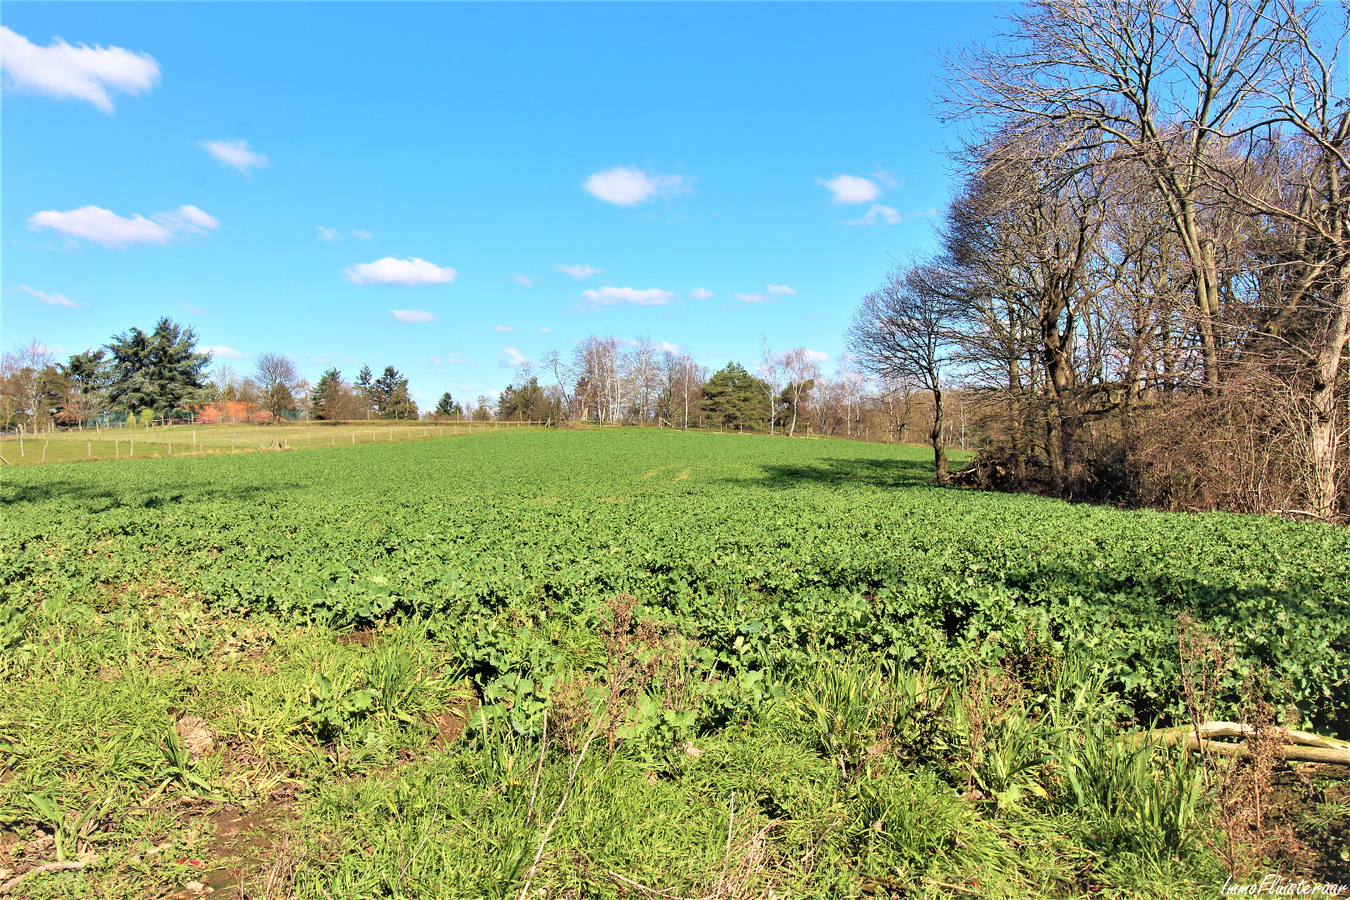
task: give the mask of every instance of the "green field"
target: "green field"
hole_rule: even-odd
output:
[[[346,446],[408,442],[536,427],[530,423],[497,421],[479,422],[395,422],[373,421],[198,425],[187,424],[78,429],[28,435],[10,433],[0,436],[0,466],[27,466],[74,462],[129,461],[197,455],[236,454],[285,450],[325,449]]]
[[[1212,896],[1234,868],[1215,826],[1213,774],[1172,750],[1151,751],[1131,733],[1183,720],[1177,616],[1189,610],[1213,638],[1232,642],[1234,665],[1217,675],[1214,717],[1238,717],[1247,676],[1307,729],[1350,738],[1350,531],[1268,518],[1133,512],[931,487],[931,455],[915,448],[837,441],[625,429],[504,432],[380,445],[0,470],[0,880],[58,856],[84,866],[28,876],[13,897],[167,897],[202,886],[243,897],[665,897]],[[1310,855],[1283,866],[1305,877],[1339,875],[1350,808],[1343,793],[1328,789],[1287,816]]]

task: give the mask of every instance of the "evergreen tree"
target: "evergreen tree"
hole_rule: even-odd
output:
[[[369,389],[373,407],[381,418],[402,420],[417,418],[418,413],[416,403],[411,399],[407,386],[407,378],[392,366],[387,366],[381,376],[372,383]]]
[[[727,366],[713,375],[704,388],[707,407],[717,421],[726,426],[738,425],[742,427],[748,422],[754,422],[763,418],[764,409],[760,398],[767,390],[766,383],[752,375],[738,363],[729,362]]]
[[[368,365],[363,365],[359,372],[354,385],[358,400],[362,405],[368,419],[376,404],[376,399],[374,393],[374,385],[372,371]]]
[[[128,332],[114,336],[109,344],[111,377],[107,393],[109,402],[134,414],[146,411],[161,415],[179,408],[205,386],[204,373],[211,360],[210,353],[198,353],[195,349],[197,338],[193,327],[184,328],[164,316],[149,335],[134,326]]]
[[[311,392],[311,416],[318,420],[336,420],[341,417],[342,395],[343,386],[340,371],[334,367],[325,372]]]
[[[462,414],[462,408],[459,403],[453,400],[450,392],[445,392],[439,399],[435,408],[434,412],[437,417],[443,417],[458,416]]]

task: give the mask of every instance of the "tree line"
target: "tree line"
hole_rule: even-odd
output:
[[[314,421],[393,420],[497,420],[702,428],[794,435],[831,435],[901,442],[931,430],[932,406],[905,381],[868,378],[845,356],[830,376],[822,373],[815,355],[801,347],[774,354],[765,340],[761,358],[750,368],[733,360],[714,373],[686,352],[659,348],[652,340],[590,335],[566,358],[555,351],[544,355],[541,364],[525,363],[501,394],[460,401],[445,391],[431,409],[421,411],[409,391],[408,378],[390,365],[378,376],[366,365],[349,381],[338,368],[328,368],[314,384],[302,377],[294,361],[279,352],[259,353],[250,372],[239,373],[228,362],[211,369],[211,354],[198,349],[196,331],[164,317],[148,333],[136,327],[112,337],[106,345],[59,360],[37,340],[0,357],[0,428],[37,431],[54,426],[185,421],[266,422],[301,416]],[[960,443],[962,435],[947,421],[941,440]]]
[[[274,421],[301,415],[317,419],[418,419],[418,409],[408,390],[408,379],[389,365],[378,378],[365,366],[353,384],[346,384],[337,369],[329,369],[315,385],[302,378],[293,360],[280,353],[259,353],[252,372],[242,376],[225,364],[208,373],[212,355],[198,349],[196,331],[164,316],[149,333],[135,327],[113,336],[105,346],[72,355],[63,362],[37,340],[0,356],[0,428],[39,431],[53,426],[78,427],[94,424],[166,422],[197,419],[208,409],[217,421]]]
[[[750,368],[734,359],[715,372],[696,362],[688,351],[659,348],[651,339],[589,335],[566,357],[554,350],[543,355],[539,364],[522,364],[512,382],[499,394],[492,414],[496,419],[587,423],[599,425],[643,424],[679,428],[711,428],[787,435],[834,435],[901,442],[930,429],[931,410],[927,400],[908,382],[885,377],[869,378],[845,357],[837,360],[833,375],[822,374],[817,355],[802,347],[774,353],[765,338],[761,357]],[[941,440],[949,442],[960,439],[949,422],[943,425]],[[485,417],[489,398],[479,396],[477,410]]]
[[[1350,326],[1350,98],[1344,49],[1350,7],[1285,0],[1131,0],[1075,3],[1035,0],[1007,15],[1006,42],[950,53],[937,107],[942,117],[964,126],[964,140],[953,156],[962,180],[938,222],[936,252],[900,264],[862,302],[849,333],[850,348],[869,372],[909,382],[929,395],[938,433],[945,417],[944,394],[957,384],[971,402],[990,447],[985,474],[1062,495],[1177,508],[1282,511],[1330,520],[1350,514],[1350,385],[1346,361]],[[940,441],[934,438],[935,458],[945,479]]]

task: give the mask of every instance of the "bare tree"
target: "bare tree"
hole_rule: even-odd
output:
[[[301,383],[301,378],[293,361],[284,355],[276,353],[263,353],[258,356],[255,370],[260,406],[271,414],[274,420],[279,420],[285,412],[295,409],[295,393]]]
[[[1224,132],[1265,118],[1262,91],[1276,79],[1293,33],[1294,5],[1276,0],[1126,0],[1110,3],[1075,0],[1035,0],[1010,15],[1006,47],[974,47],[948,58],[942,110],[948,118],[982,120],[992,129],[1032,133],[1049,125],[1073,135],[1079,147],[1107,148],[1111,157],[1131,160],[1147,173],[1189,264],[1198,332],[1202,347],[1204,385],[1212,394],[1220,380],[1220,337],[1216,324],[1222,310],[1224,285],[1216,248],[1216,230],[1209,220],[1210,166]]]
[[[865,297],[847,334],[848,345],[862,366],[878,376],[919,384],[931,394],[934,412],[930,440],[934,455],[937,481],[945,484],[948,478],[948,463],[942,439],[943,415],[943,392],[948,367],[955,353],[953,327],[960,309],[949,293],[937,284],[943,275],[934,264],[917,264],[893,269],[880,287]]]
[[[795,435],[800,407],[820,376],[819,367],[806,348],[798,347],[784,352],[776,358],[776,364],[788,380],[784,392],[792,407],[792,414],[788,429],[788,437]]]

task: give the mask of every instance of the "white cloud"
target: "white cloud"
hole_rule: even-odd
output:
[[[458,353],[453,353],[450,357],[443,359],[433,354],[430,359],[420,364],[429,364],[434,366],[449,365],[456,365],[473,362],[471,360],[466,360],[461,358]]]
[[[17,285],[11,289],[23,291],[35,297],[45,303],[51,305],[71,308],[81,306],[81,304],[71,300],[59,293],[53,294],[48,294],[25,285]]]
[[[351,233],[355,238],[366,240],[372,239],[376,236],[371,232],[366,230],[354,229]]]
[[[766,289],[769,294],[777,296],[782,295],[796,295],[797,293],[794,289],[786,285],[767,284]]]
[[[507,275],[507,277],[527,288],[531,287],[533,283],[542,279],[538,276],[533,276],[523,274]]]
[[[590,175],[583,184],[586,191],[602,201],[621,207],[634,206],[654,197],[665,197],[693,190],[689,179],[684,176],[649,173],[632,166],[617,166]]]
[[[807,349],[806,352],[806,359],[811,362],[818,363],[825,362],[831,359],[830,355],[825,353]]]
[[[714,296],[713,292],[702,287],[699,287],[690,292],[690,296],[695,300],[706,300],[711,298]]]
[[[199,141],[199,146],[205,148],[213,158],[227,166],[233,167],[243,174],[248,175],[250,168],[267,167],[268,161],[266,156],[253,151],[246,140],[230,141]]]
[[[213,357],[226,359],[237,360],[245,358],[248,355],[225,345],[218,345],[216,346],[208,346],[201,348],[205,351],[211,353]]]
[[[877,166],[872,174],[872,178],[889,188],[893,189],[899,187],[899,182],[892,173]]]
[[[594,268],[587,264],[585,265],[555,265],[554,269],[577,279],[584,279],[601,273],[605,270],[598,268]]]
[[[777,298],[770,296],[766,296],[755,293],[735,293],[732,296],[741,301],[747,303],[766,303],[773,302]]]
[[[108,93],[115,90],[135,95],[153,87],[160,77],[159,66],[151,56],[117,47],[90,47],[84,44],[72,47],[59,37],[46,47],[40,47],[6,27],[0,26],[0,66],[6,88],[56,97],[73,97],[90,102],[101,111],[111,114],[115,109]]]
[[[441,267],[416,257],[401,259],[385,257],[374,262],[355,264],[344,271],[345,279],[351,283],[359,285],[380,284],[413,286],[452,282],[458,274],[453,268]]]
[[[175,211],[156,213],[149,219],[137,214],[129,218],[119,216],[107,209],[91,205],[64,212],[50,210],[37,213],[28,219],[28,228],[35,230],[51,228],[73,238],[89,240],[111,248],[141,243],[165,244],[176,235],[183,232],[203,234],[219,225],[218,220],[194,206],[186,205]]]
[[[429,311],[423,310],[417,310],[395,309],[389,311],[396,320],[402,323],[424,323],[436,321],[437,317]]]
[[[515,332],[517,329],[511,326],[495,325],[493,327],[494,331],[503,333],[508,332]]]
[[[219,221],[214,217],[191,205],[185,205],[174,211],[156,213],[151,216],[153,220],[173,233],[186,232],[197,234],[205,234],[209,230],[218,227]]]
[[[316,224],[317,233],[317,238],[324,241],[329,242],[340,240],[341,236],[339,232],[335,229]]]
[[[552,333],[552,329],[546,326],[537,329],[539,333]]]
[[[204,310],[201,308],[190,304],[184,301],[180,301],[180,303],[187,312],[196,315],[205,315]]]
[[[897,224],[903,219],[900,213],[894,208],[879,204],[874,204],[864,216],[858,219],[844,221],[844,225],[855,226],[866,226],[882,224]]]
[[[871,180],[858,176],[840,174],[830,179],[816,178],[817,183],[829,189],[833,195],[833,202],[841,204],[858,204],[871,202],[881,195],[880,188]]]
[[[659,348],[664,352],[668,352],[674,354],[678,354],[683,352],[685,348],[681,345],[675,344],[663,341],[659,343]]]
[[[666,305],[678,296],[673,292],[654,288],[648,289],[636,289],[629,287],[618,287],[606,286],[596,290],[586,290],[581,293],[591,304],[598,306],[625,303],[643,306]]]
[[[499,366],[512,368],[520,366],[531,361],[514,348],[505,347],[499,355]]]

